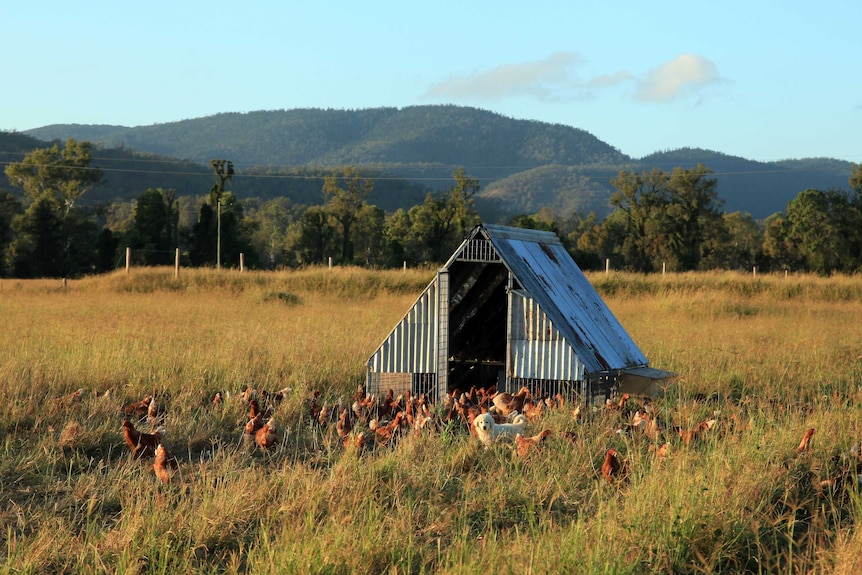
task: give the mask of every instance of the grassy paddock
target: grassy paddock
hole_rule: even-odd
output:
[[[0,571],[12,573],[471,573],[578,572],[601,573],[750,573],[858,572],[862,567],[862,502],[856,489],[823,495],[815,485],[846,462],[849,448],[862,438],[862,279],[708,274],[661,275],[593,274],[588,276],[654,366],[679,372],[678,382],[653,407],[667,425],[691,426],[718,411],[718,426],[699,443],[685,447],[670,431],[671,458],[656,461],[644,436],[614,433],[626,422],[598,413],[577,424],[567,410],[552,412],[526,430],[574,431],[575,446],[555,434],[523,461],[507,445],[484,450],[462,430],[446,428],[419,436],[406,435],[393,447],[361,455],[343,449],[331,427],[319,427],[304,417],[305,399],[316,389],[329,402],[348,397],[364,377],[364,363],[433,277],[433,270],[371,272],[358,269],[317,269],[277,273],[182,271],[178,280],[166,269],[141,269],[71,282],[0,280],[0,387],[0,507],[4,556]],[[132,460],[122,438],[120,407],[154,393],[166,410],[166,444],[181,462],[175,483],[159,484],[148,464]],[[292,392],[276,409],[280,442],[269,455],[242,445],[247,406],[235,397],[244,386]],[[617,488],[602,482],[598,472],[606,448],[615,447],[632,467],[628,483]],[[817,428],[810,454],[796,457],[794,448],[807,427]],[[84,401],[64,407],[51,399],[84,388]],[[233,391],[235,398],[216,408],[208,402],[217,390]]]

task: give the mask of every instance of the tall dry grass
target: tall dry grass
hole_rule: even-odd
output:
[[[487,450],[458,428],[402,438],[396,446],[361,455],[344,450],[331,427],[320,427],[305,417],[306,399],[317,388],[327,402],[348,396],[363,379],[366,360],[434,275],[432,270],[373,272],[356,269],[317,269],[280,273],[183,272],[177,280],[169,269],[147,269],[70,282],[0,281],[0,454],[0,506],[5,553],[0,571],[11,573],[527,573],[725,573],[859,572],[861,503],[855,488],[834,495],[818,493],[817,483],[846,461],[850,446],[862,439],[862,289],[860,279],[706,274],[651,276],[594,274],[589,277],[653,365],[680,373],[676,385],[653,406],[667,425],[689,426],[718,412],[719,426],[703,442],[686,447],[668,429],[672,457],[656,461],[644,436],[615,433],[627,423],[599,412],[577,424],[567,410],[555,411],[527,429],[574,432],[575,446],[557,434],[523,461],[505,444]],[[181,462],[172,484],[157,483],[150,465],[132,460],[122,438],[120,407],[153,393],[165,407],[166,444]],[[271,454],[245,447],[240,433],[248,407],[235,397],[244,386],[292,392],[275,410],[281,437]],[[598,470],[607,447],[614,446],[633,469],[627,484],[617,487],[602,482]],[[793,449],[808,426],[817,428],[809,455],[797,456]],[[51,399],[84,388],[83,401],[65,406]],[[234,399],[216,408],[209,401],[216,391],[233,391]]]

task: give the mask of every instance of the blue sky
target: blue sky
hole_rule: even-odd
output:
[[[862,35],[858,30],[858,6],[849,1],[628,2],[439,0],[425,4],[397,1],[184,1],[139,3],[88,1],[74,3],[45,0],[31,3],[8,2],[0,10],[5,59],[0,95],[0,130],[25,130],[56,123],[148,125],[229,112],[301,108],[353,109],[451,103],[490,110],[509,117],[563,124],[583,129],[633,157],[683,147],[700,147],[759,161],[826,156],[862,164]]]

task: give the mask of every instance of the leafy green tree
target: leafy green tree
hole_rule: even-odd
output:
[[[427,194],[424,203],[410,209],[408,213],[411,224],[411,236],[416,239],[420,250],[422,261],[433,262],[442,262],[461,242],[466,232],[481,221],[476,211],[473,197],[480,189],[479,180],[468,177],[463,168],[459,168],[452,174],[456,182],[437,197],[432,193]]]
[[[722,215],[723,225],[710,227],[706,231],[704,238],[704,253],[699,266],[700,269],[720,269],[751,270],[753,266],[762,267],[763,258],[762,249],[764,238],[763,227],[747,213],[734,212]]]
[[[77,209],[69,213],[62,223],[66,242],[66,249],[64,266],[66,271],[63,275],[74,277],[95,272],[98,252],[99,227],[89,218],[85,216]]]
[[[415,241],[412,236],[412,225],[408,211],[400,208],[385,219],[383,232],[384,240],[387,246],[388,258],[388,267],[396,267],[404,264],[415,265],[419,260],[418,251]]]
[[[102,173],[90,167],[92,156],[91,143],[69,139],[63,149],[57,144],[49,148],[37,149],[27,154],[21,162],[9,164],[4,171],[12,184],[24,190],[27,203],[26,210],[14,218],[11,228],[15,236],[6,249],[6,261],[13,274],[20,277],[55,277],[75,275],[92,271],[95,251],[95,235],[83,216],[75,211],[75,202],[90,189],[101,181]],[[29,257],[39,261],[26,261]]]
[[[190,231],[189,244],[189,261],[192,266],[212,265],[216,263],[219,239],[218,234],[218,215],[216,211],[220,208],[213,209],[209,202],[205,202],[199,207],[198,219]]]
[[[781,270],[795,270],[804,269],[805,265],[789,238],[789,224],[786,220],[784,213],[776,213],[767,218],[764,223],[764,238],[762,250],[769,269],[774,271]]]
[[[385,212],[379,207],[366,204],[360,210],[354,223],[352,244],[355,248],[354,263],[370,267],[385,266],[389,261],[384,233],[385,223]]]
[[[259,205],[257,201],[247,202],[246,217],[246,221],[254,224],[251,239],[255,252],[259,254],[263,265],[271,269],[288,264],[289,260],[287,252],[288,229],[297,219],[301,207],[293,205],[288,198],[280,197],[264,202]]]
[[[200,205],[197,222],[191,228],[189,235],[189,261],[195,266],[231,262],[231,266],[239,266],[240,254],[244,255],[246,264],[250,267],[257,265],[257,255],[252,246],[251,239],[254,226],[245,225],[242,204],[233,193],[225,190],[225,184],[231,181],[235,173],[232,162],[222,159],[213,159],[210,163],[214,173],[215,181],[205,202]],[[177,211],[176,226],[181,222],[183,207],[177,202]]]
[[[3,255],[14,238],[12,224],[15,217],[22,212],[22,207],[20,202],[15,196],[8,192],[4,191],[0,191],[0,278],[7,275],[7,266]]]
[[[24,212],[15,216],[12,222],[13,239],[6,250],[5,261],[13,277],[74,277],[95,271],[98,230],[95,224],[74,210],[61,217],[64,211],[57,199],[46,194],[31,202]]]
[[[177,232],[178,220],[178,213],[176,205],[176,191],[159,188],[149,188],[138,199],[135,207],[132,228],[127,235],[127,245],[134,250],[143,251],[142,260],[145,265],[170,265],[174,260],[174,251],[178,244]]]
[[[605,258],[611,255],[613,247],[606,248],[602,245],[601,234],[602,227],[598,222],[597,216],[594,211],[586,215],[580,212],[576,212],[564,222],[562,235],[565,245],[575,261],[582,270],[599,269],[603,264]]]
[[[115,270],[119,262],[118,253],[120,245],[119,237],[112,232],[110,228],[105,227],[99,232],[96,244],[96,252],[95,271],[98,273],[103,273]]]
[[[671,269],[683,271],[698,269],[705,255],[726,232],[719,208],[722,203],[717,194],[717,179],[709,177],[711,170],[700,164],[692,169],[675,168],[669,175],[657,168],[641,173],[621,171],[611,182],[616,191],[609,202],[622,214],[622,220],[613,220],[614,225],[623,224],[623,236],[616,250],[623,258],[625,266],[636,271],[647,272],[655,271],[665,264]]]
[[[854,202],[862,208],[862,164],[851,164],[851,175],[849,179],[850,188],[855,193]]]
[[[835,190],[823,191],[808,189],[789,202],[784,220],[780,231],[791,254],[805,263],[808,270],[825,275],[835,272],[850,272],[858,270],[862,262],[860,258],[860,244],[862,244],[862,214],[849,194]]]
[[[577,238],[573,243],[575,261],[584,269],[603,269],[607,259],[614,268],[625,267],[626,263],[621,249],[628,235],[629,223],[627,214],[622,210],[616,210],[607,216],[600,224],[596,223],[594,217],[587,217],[580,225],[580,234],[573,233],[572,240],[576,234]]]
[[[556,222],[543,219],[537,215],[520,214],[515,216],[510,219],[507,225],[519,228],[546,231],[551,231],[555,233],[559,233]]]
[[[66,249],[67,239],[60,214],[62,211],[58,199],[48,194],[43,194],[31,202],[27,209],[13,219],[12,226],[14,238],[7,249],[6,255],[7,263],[13,276],[26,278],[47,277],[59,277],[67,275],[66,260]]]
[[[292,254],[295,264],[302,265],[322,264],[332,255],[336,252],[334,239],[337,232],[330,222],[330,213],[322,206],[311,206],[299,217],[298,221],[289,228],[287,245],[288,251]]]
[[[862,164],[851,164],[851,174],[849,181],[852,196],[850,202],[857,212],[862,213]],[[862,246],[856,246],[861,252],[862,250]],[[860,255],[860,259],[862,259],[862,255]]]
[[[621,171],[617,177],[611,180],[611,184],[616,190],[610,200],[611,205],[621,212],[624,229],[624,237],[617,249],[627,266],[635,271],[648,272],[654,271],[661,244],[659,235],[662,231],[664,223],[662,219],[664,209],[668,202],[667,197],[668,176],[657,167],[650,172],[641,173]]]
[[[64,216],[74,207],[74,203],[90,189],[99,184],[102,178],[102,171],[90,167],[92,159],[92,145],[88,142],[79,142],[69,138],[62,150],[57,143],[49,148],[38,149],[26,155],[21,163],[10,163],[5,170],[8,179],[14,186],[22,188],[30,199],[34,201],[47,195],[57,200]]]
[[[214,189],[205,203],[201,205],[197,223],[193,226],[189,240],[189,261],[195,266],[216,264],[219,260],[229,262],[231,266],[238,266],[240,254],[244,254],[246,264],[250,267],[256,265],[257,255],[252,248],[249,229],[243,225],[244,214],[242,205],[232,192],[217,193]],[[219,243],[221,248],[220,259],[218,255]]]
[[[121,235],[125,234],[131,230],[134,222],[135,202],[125,202],[115,201],[108,206],[106,216],[105,227],[111,230],[113,234]]]
[[[373,184],[371,180],[362,178],[358,171],[352,167],[348,167],[343,170],[342,176],[334,175],[325,177],[323,187],[326,208],[338,225],[341,235],[341,248],[340,261],[349,264],[353,258],[353,246],[351,242],[351,229],[353,224],[357,219],[361,210],[366,204],[366,199],[372,190]],[[343,181],[343,187],[339,184]]]
[[[699,163],[694,169],[674,168],[667,183],[669,193],[663,220],[669,231],[665,246],[669,248],[678,264],[678,269],[686,271],[698,269],[707,247],[707,237],[720,238],[726,233],[722,216],[719,209],[723,202],[718,196],[716,179],[709,176],[713,171]]]

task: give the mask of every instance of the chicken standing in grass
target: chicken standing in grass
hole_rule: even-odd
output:
[[[278,438],[277,435],[277,428],[275,422],[270,418],[255,434],[255,441],[260,448],[264,450],[268,450],[276,444]]]
[[[626,404],[630,398],[630,394],[626,393],[625,392],[617,403],[613,402],[609,397],[606,401],[606,406],[605,406],[608,411],[622,411]]]
[[[524,404],[530,397],[530,392],[528,387],[522,387],[517,394],[513,395],[506,392],[502,392],[498,393],[491,398],[491,402],[497,412],[504,416],[508,416],[515,412],[523,412]]]
[[[147,416],[150,404],[153,399],[153,396],[149,395],[140,401],[127,404],[123,409],[124,416],[143,418]]]
[[[714,419],[708,419],[701,422],[693,428],[689,429],[678,428],[678,432],[684,444],[688,445],[694,441],[702,438],[705,432],[713,428],[718,420]]]
[[[375,440],[382,445],[389,445],[396,439],[399,432],[404,413],[403,411],[398,411],[393,419],[387,423],[373,428]]]
[[[152,397],[148,406],[147,413],[147,421],[154,427],[164,424],[164,410],[159,407],[154,396]]]
[[[151,434],[145,433],[135,429],[134,425],[128,420],[123,421],[124,438],[132,453],[135,459],[139,459],[143,457],[150,457],[154,456],[156,448],[165,437],[165,428],[161,427]]]
[[[356,433],[352,433],[344,438],[343,442],[346,449],[355,449],[356,453],[360,455],[373,449],[376,444],[375,439],[371,434],[364,431]]]
[[[666,459],[670,454],[670,444],[666,442],[660,445],[650,444],[648,449],[655,454],[656,459],[661,460]]]
[[[155,449],[155,457],[153,467],[155,473],[158,479],[164,483],[169,483],[174,475],[174,473],[178,468],[178,462],[176,458],[170,455],[160,442]]]
[[[544,416],[547,405],[544,401],[534,402],[529,401],[524,403],[524,413],[530,423],[534,423]]]
[[[261,414],[258,414],[257,416],[248,420],[245,425],[243,431],[243,443],[245,447],[253,447],[256,442],[256,434],[264,425]]]
[[[342,441],[346,440],[352,431],[352,423],[350,419],[350,415],[348,409],[344,408],[339,416],[339,418],[336,427],[337,432]]]
[[[539,433],[533,436],[529,436],[525,437],[520,434],[516,435],[515,440],[518,456],[523,458],[528,456],[532,450],[553,433],[551,429],[545,429]]]
[[[608,483],[613,484],[625,480],[628,474],[628,465],[626,461],[621,462],[618,457],[618,453],[615,449],[611,448],[607,450],[605,458],[601,468],[601,472],[602,476]]]
[[[815,428],[809,428],[805,433],[796,449],[796,454],[802,454],[808,452],[810,448],[811,439],[815,432]]]
[[[316,419],[319,426],[325,426],[329,422],[330,416],[331,408],[325,400]]]

